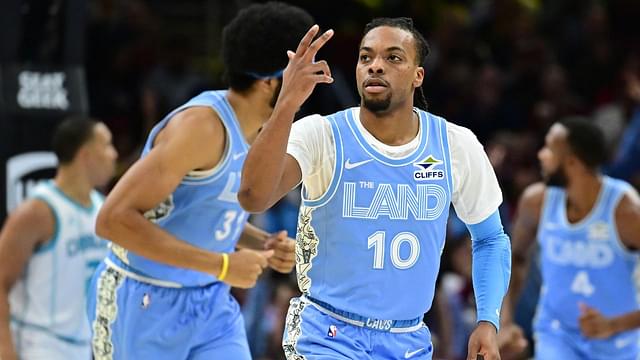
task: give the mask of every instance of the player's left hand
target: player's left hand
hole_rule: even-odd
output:
[[[480,321],[469,338],[467,360],[478,360],[478,355],[482,355],[484,360],[500,360],[500,357],[497,340],[497,331],[493,324],[485,321]]]
[[[275,270],[282,273],[287,273],[291,272],[295,264],[295,240],[288,237],[287,235],[287,231],[284,230],[270,235],[265,242],[265,249],[267,250],[274,249],[274,254],[268,261],[270,267]]]
[[[594,338],[604,339],[614,335],[616,331],[615,331],[612,320],[605,317],[597,310],[583,303],[579,303],[579,306],[581,314],[579,318],[579,322],[580,328],[584,336]]]

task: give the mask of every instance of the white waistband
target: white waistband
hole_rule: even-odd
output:
[[[162,287],[173,288],[180,288],[184,287],[181,284],[169,281],[166,281],[152,278],[137,274],[128,270],[122,268],[116,264],[108,258],[105,258],[106,265],[120,273],[130,278],[138,281],[156,286]]]

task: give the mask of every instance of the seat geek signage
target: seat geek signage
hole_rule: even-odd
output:
[[[42,72],[23,70],[18,73],[18,88],[16,100],[19,107],[23,109],[43,109],[67,111],[69,107],[68,91],[65,87],[66,74],[62,71],[56,72]]]
[[[19,115],[53,115],[57,113],[61,115],[72,113],[85,113],[87,108],[84,73],[80,67],[33,67],[21,65],[13,65],[2,68],[3,86],[3,99],[9,113]]]

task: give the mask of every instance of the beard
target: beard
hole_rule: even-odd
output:
[[[370,111],[374,113],[378,113],[383,112],[389,109],[391,101],[391,93],[383,99],[373,99],[363,96],[363,106]]]
[[[544,176],[543,177],[544,183],[549,186],[552,186],[565,188],[568,183],[568,178],[563,168],[559,168],[554,171]]]

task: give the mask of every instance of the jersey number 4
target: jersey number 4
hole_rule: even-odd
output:
[[[420,253],[420,244],[417,236],[410,232],[401,232],[394,236],[390,244],[391,263],[398,269],[407,269],[415,265]],[[386,232],[382,231],[377,231],[368,237],[368,249],[374,248],[374,254],[373,269],[384,269],[384,262],[386,243]],[[401,255],[401,249],[403,244],[407,244],[409,247],[409,255],[403,258]]]
[[[587,271],[579,271],[576,275],[571,285],[571,291],[578,294],[588,297],[592,295],[595,291],[595,287],[590,281]]]

